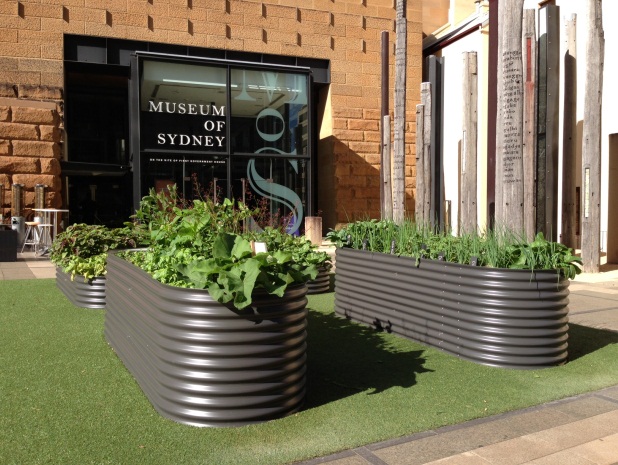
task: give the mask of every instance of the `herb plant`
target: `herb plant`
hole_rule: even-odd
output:
[[[556,270],[565,277],[571,279],[581,272],[581,259],[574,255],[571,249],[559,243],[547,241],[540,232],[533,241],[529,242],[507,230],[494,230],[481,234],[467,234],[456,236],[442,232],[437,232],[428,227],[408,221],[398,225],[391,221],[368,220],[352,223],[338,231],[331,231],[326,236],[338,247],[347,247],[414,257],[418,260],[425,258],[434,259],[441,257],[446,261],[464,264],[476,263],[481,266],[501,268],[536,270]]]

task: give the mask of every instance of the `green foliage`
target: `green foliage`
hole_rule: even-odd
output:
[[[78,276],[83,276],[87,281],[106,274],[107,251],[111,250],[136,247],[144,242],[144,230],[129,223],[124,227],[111,229],[101,225],[89,225],[81,223],[69,226],[65,231],[57,235],[52,244],[50,251],[50,260],[65,272],[71,275],[71,280]]]
[[[305,244],[289,235],[273,229],[263,234],[272,252],[253,254],[250,240],[257,240],[257,232],[244,237],[240,235],[243,221],[251,217],[254,212],[243,204],[226,199],[217,204],[212,199],[194,200],[191,204],[183,203],[172,186],[169,192],[156,194],[152,190],[149,196],[144,197],[136,216],[149,232],[150,244],[146,251],[126,253],[122,256],[143,269],[160,282],[174,286],[206,289],[219,302],[233,304],[238,310],[251,305],[251,294],[255,288],[261,288],[272,294],[281,296],[288,285],[294,283],[303,283],[317,275],[316,263],[324,258],[317,252],[313,251]]]
[[[458,236],[435,231],[428,227],[408,221],[398,225],[391,221],[368,220],[352,223],[338,231],[330,231],[327,236],[337,247],[348,247],[386,253],[393,253],[417,258],[442,259],[449,262],[469,264],[474,260],[478,265],[500,268],[535,270],[557,270],[565,277],[571,279],[581,272],[581,259],[573,254],[573,250],[559,243],[547,241],[542,233],[538,234],[533,242],[528,242],[524,238],[504,229],[488,231],[483,234],[465,234]]]
[[[329,254],[323,251],[318,251],[316,246],[303,236],[295,236],[287,233],[278,228],[267,227],[263,231],[248,233],[247,235],[252,240],[258,242],[264,242],[268,250],[276,250],[290,253],[293,261],[300,264],[311,265],[328,271],[332,266]]]

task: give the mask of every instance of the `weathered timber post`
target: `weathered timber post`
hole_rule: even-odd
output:
[[[585,87],[583,133],[582,166],[583,207],[582,212],[582,256],[584,272],[594,273],[599,272],[600,260],[600,223],[601,167],[601,132],[602,124],[601,117],[604,62],[604,35],[602,23],[602,0],[588,0],[588,32],[586,76]]]
[[[416,202],[416,208],[415,217],[418,224],[429,225],[431,220],[431,123],[431,84],[424,81],[421,85],[421,104],[416,107]]]
[[[560,52],[559,6],[547,4],[539,10],[539,28],[540,32],[538,50],[538,92],[537,174],[537,196],[536,221],[537,231],[542,231],[547,239],[556,240],[558,226],[557,222],[558,176],[559,114]]]
[[[314,217],[306,216],[305,219],[305,235],[308,240],[313,244],[318,246],[322,244],[322,237],[323,239],[322,230],[322,217]]]
[[[389,35],[388,31],[382,31],[381,36],[381,52],[382,62],[381,85],[381,169],[381,181],[380,185],[381,203],[381,219],[392,220],[393,214],[392,185],[391,187],[391,130],[389,110]]]
[[[444,174],[442,146],[443,102],[443,84],[442,80],[443,70],[443,58],[436,57],[435,55],[431,55],[426,58],[425,65],[427,76],[427,80],[430,85],[431,93],[430,105],[425,105],[425,130],[427,133],[428,110],[431,123],[429,128],[430,170],[431,180],[429,184],[430,188],[430,224],[434,229],[444,230],[445,224]]]
[[[416,183],[415,206],[415,222],[422,225],[425,221],[425,206],[426,188],[424,180],[424,160],[423,156],[424,148],[423,140],[424,122],[424,105],[419,103],[416,107],[416,143],[415,147],[416,163]]]
[[[477,112],[478,98],[478,79],[477,52],[463,52],[463,103],[461,157],[460,210],[460,233],[472,233],[477,231],[477,154],[478,120]]]
[[[517,233],[524,231],[523,213],[524,196],[523,191],[523,154],[522,150],[523,112],[523,80],[522,57],[522,17],[524,0],[512,0],[498,2],[498,9],[500,29],[498,39],[498,74],[497,78],[498,94],[498,106],[496,138],[496,222],[499,227],[504,226]]]
[[[396,41],[394,105],[394,143],[393,166],[393,220],[399,223],[403,221],[405,216],[405,121],[406,99],[407,33],[406,0],[396,0]]]
[[[523,126],[523,167],[524,211],[524,226],[526,237],[530,242],[534,238],[536,231],[535,199],[536,195],[535,181],[536,163],[536,131],[537,127],[536,112],[536,62],[537,58],[536,23],[535,18],[536,10],[525,9],[523,19],[522,45],[524,74],[524,103]]]
[[[578,222],[576,204],[576,153],[577,131],[577,115],[576,111],[577,95],[577,78],[576,29],[576,15],[574,14],[566,23],[566,37],[567,49],[564,56],[564,63],[563,136],[563,159],[562,182],[562,217],[561,242],[565,245],[574,249],[577,247],[576,240],[577,227]]]

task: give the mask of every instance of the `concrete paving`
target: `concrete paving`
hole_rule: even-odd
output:
[[[549,465],[618,465],[618,385],[606,389],[521,410],[368,445],[329,456],[302,462],[296,465],[328,464],[333,465],[438,465],[499,465],[522,464]],[[570,285],[569,321],[574,323],[618,332],[618,266],[603,265],[601,274],[580,274]],[[55,269],[47,257],[36,257],[31,251],[18,255],[17,262],[0,262],[0,280],[55,278]]]

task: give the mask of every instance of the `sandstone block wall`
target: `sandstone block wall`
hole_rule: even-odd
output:
[[[34,100],[17,98],[19,94],[17,89],[4,85],[4,93],[13,97],[0,97],[0,182],[5,188],[5,198],[2,207],[2,215],[6,217],[22,215],[28,218],[34,217],[34,188],[38,183],[46,186],[45,207],[59,208],[62,204],[62,186],[60,174],[61,142],[61,102],[53,99],[57,95],[54,91],[48,94],[49,100]],[[22,212],[18,212],[12,204],[12,184],[23,184],[24,200]]]
[[[331,61],[331,87],[321,92],[319,123],[318,166],[318,207],[324,217],[325,229],[356,218],[379,215],[379,136],[381,31],[390,32],[390,66],[391,114],[394,79],[395,0],[265,0],[48,0],[44,1],[0,1],[0,97],[20,100],[24,104],[0,103],[4,117],[0,118],[0,177],[11,182],[23,181],[28,187],[38,180],[52,186],[50,201],[58,207],[60,183],[57,161],[62,150],[63,39],[65,33],[191,46],[326,59]],[[407,105],[408,115],[406,181],[407,209],[413,212],[415,104],[419,103],[422,59],[422,0],[407,0],[408,36]],[[35,108],[41,102],[55,106],[43,121],[14,119],[14,108]]]

